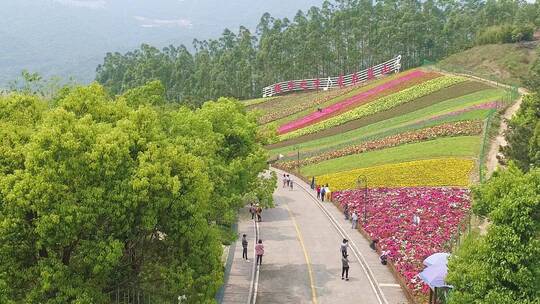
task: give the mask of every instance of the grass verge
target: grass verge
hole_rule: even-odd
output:
[[[429,159],[447,157],[459,157],[472,158],[478,156],[481,140],[480,136],[462,136],[456,137],[444,138],[423,142],[408,144],[391,148],[337,158],[304,167],[300,170],[303,176],[316,176],[338,172],[381,165],[386,164],[403,162],[422,159]]]

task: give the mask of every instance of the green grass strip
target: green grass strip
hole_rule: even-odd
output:
[[[305,176],[316,176],[362,168],[370,167],[385,164],[396,163],[424,159],[430,159],[448,157],[465,157],[472,158],[477,157],[480,147],[481,136],[461,136],[456,137],[443,138],[424,142],[408,144],[391,148],[364,153],[356,154],[330,160],[307,166],[301,169],[301,173]]]
[[[436,126],[447,123],[463,121],[472,121],[485,119],[492,110],[490,109],[482,109],[463,113],[455,116],[441,118],[436,120],[421,122],[423,123],[414,123],[404,126],[387,130],[371,135],[359,137],[348,141],[333,145],[325,146],[317,149],[305,150],[299,154],[301,159],[312,157],[326,152],[345,148],[346,147],[360,144],[366,142],[377,140],[386,137],[410,131],[413,131]],[[283,161],[296,160],[297,158],[296,153],[290,153],[280,160]]]

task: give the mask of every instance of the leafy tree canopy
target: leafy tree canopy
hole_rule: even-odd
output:
[[[237,101],[225,99],[207,103],[196,112],[184,107],[165,107],[165,88],[158,81],[134,88],[115,98],[110,98],[105,89],[98,84],[65,89],[53,100],[48,101],[33,95],[17,93],[0,96],[0,253],[0,303],[108,303],[115,290],[133,288],[151,295],[157,303],[174,301],[179,295],[185,295],[190,303],[212,303],[214,295],[222,281],[221,245],[216,224],[227,224],[234,220],[236,211],[243,203],[240,198],[260,183],[258,176],[266,167],[266,154],[257,141],[256,122]]]
[[[506,133],[507,146],[503,148],[503,152],[506,158],[513,160],[520,169],[528,171],[531,166],[540,167],[539,143],[540,131],[540,96],[536,92],[523,97],[522,105],[514,117],[508,122],[508,129]]]
[[[540,169],[535,169],[525,174],[512,164],[508,170],[498,172],[485,184],[475,190],[474,195],[474,208],[477,213],[489,216],[492,222],[485,237],[471,235],[450,260],[449,267],[448,282],[455,287],[451,295],[449,303],[538,303],[540,292],[538,288],[540,284],[540,242]]]

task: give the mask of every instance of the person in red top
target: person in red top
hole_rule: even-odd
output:
[[[318,200],[320,197],[321,190],[321,186],[319,185],[317,185],[316,189],[317,195]]]
[[[258,243],[255,247],[256,259],[256,264],[261,265],[262,263],[262,258],[264,254],[264,247],[260,238],[258,241]]]

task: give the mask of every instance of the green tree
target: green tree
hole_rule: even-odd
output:
[[[474,190],[474,211],[478,214],[490,217],[491,223],[486,236],[470,235],[467,240],[459,249],[450,260],[449,265],[448,283],[454,286],[449,303],[538,303],[540,292],[538,288],[540,284],[540,230],[540,170],[536,169],[526,174],[522,172],[512,164],[509,169],[496,173],[487,183]]]
[[[537,94],[530,94],[523,97],[523,101],[520,108],[514,117],[508,122],[508,129],[506,133],[506,138],[508,145],[502,150],[506,158],[513,160],[520,169],[527,171],[531,165],[538,167],[540,164],[538,160],[537,140],[536,136],[538,135],[537,126],[540,121],[540,96]]]
[[[218,232],[221,223],[230,222],[241,203],[241,197],[259,183],[258,175],[266,169],[266,155],[258,142],[255,119],[236,101],[224,99],[206,104],[196,112],[186,107],[177,108],[164,106],[164,87],[158,82],[151,82],[142,87],[131,89],[121,96],[112,99],[102,86],[95,84],[85,87],[67,88],[54,102],[46,102],[39,97],[15,94],[0,97],[0,135],[7,135],[0,143],[0,299],[1,303],[108,303],[116,290],[134,289],[150,295],[156,302],[173,302],[179,295],[186,295],[188,303],[213,303],[215,293],[222,282],[221,243]]]

